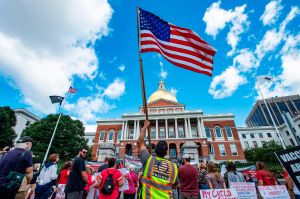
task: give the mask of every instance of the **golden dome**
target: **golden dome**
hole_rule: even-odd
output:
[[[161,79],[159,83],[158,89],[149,97],[147,103],[150,103],[157,100],[162,99],[170,101],[177,102],[177,100],[175,96],[173,94],[166,90],[164,81]]]

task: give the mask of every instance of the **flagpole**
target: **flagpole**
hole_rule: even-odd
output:
[[[49,153],[50,149],[52,145],[53,140],[55,136],[58,125],[62,114],[62,109],[65,103],[64,102],[63,106],[60,106],[59,111],[60,109],[60,113],[57,121],[53,132],[52,135],[51,139],[49,144],[45,155],[41,166],[40,168],[42,168],[46,160]],[[67,94],[65,94],[63,101],[66,100],[66,99],[68,95],[68,91]]]
[[[144,76],[143,69],[142,58],[140,48],[140,25],[139,10],[138,6],[136,9],[137,17],[137,24],[138,42],[138,46],[139,58],[140,72],[141,86],[142,90],[143,106],[144,111],[146,118],[147,121],[149,121],[148,116],[148,111],[146,99],[146,94],[145,87]],[[150,127],[148,127],[148,140],[149,146],[148,150],[151,155],[152,153],[151,138],[150,131]]]
[[[278,136],[281,143],[284,149],[286,149],[286,147],[281,136],[281,134],[280,134],[276,124],[274,121],[274,119],[270,111],[266,101],[259,86],[257,78],[255,76],[256,80],[256,84],[261,95],[265,105],[270,116],[272,122],[275,128],[277,135]]]

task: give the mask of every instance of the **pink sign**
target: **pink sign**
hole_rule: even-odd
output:
[[[211,189],[209,190],[200,190],[201,199],[238,199],[238,197],[237,193],[235,189]]]

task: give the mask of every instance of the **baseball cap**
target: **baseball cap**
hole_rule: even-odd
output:
[[[23,136],[25,137],[20,138],[18,142],[20,143],[33,142],[32,138],[28,136]]]

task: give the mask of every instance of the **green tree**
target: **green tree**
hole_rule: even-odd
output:
[[[247,161],[252,162],[261,161],[269,163],[272,163],[277,162],[278,164],[278,160],[275,154],[273,153],[284,149],[283,148],[283,147],[276,142],[275,141],[272,141],[264,143],[262,147],[248,149],[244,151],[245,156],[247,160]]]
[[[0,149],[4,148],[6,146],[12,146],[13,142],[13,141],[17,136],[14,129],[13,128],[16,124],[16,118],[15,113],[10,107],[6,106],[4,107],[0,107]]]
[[[59,122],[55,136],[50,149],[49,154],[54,153],[58,153],[62,161],[70,160],[76,156],[80,148],[84,148],[88,149],[86,140],[84,137],[84,128],[82,122],[78,120],[73,120],[70,116],[62,115]],[[33,140],[33,145],[32,150],[35,162],[41,162],[43,159],[51,139],[52,134],[59,116],[58,114],[51,114],[39,121],[32,124],[24,130],[22,135],[30,136]]]

